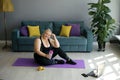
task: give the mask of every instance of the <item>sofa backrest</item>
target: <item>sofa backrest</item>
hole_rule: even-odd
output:
[[[34,26],[39,25],[40,27],[40,33],[42,34],[43,33],[45,29],[50,28],[53,32],[54,33],[57,35],[59,35],[63,24],[64,25],[71,23],[74,24],[80,24],[80,31],[82,34],[84,27],[84,21],[22,21],[21,24],[21,26],[28,26],[29,25]]]
[[[45,29],[50,28],[53,32],[53,27],[51,26],[53,26],[52,22],[46,21],[22,21],[21,24],[21,26],[28,26],[29,25],[34,26],[39,25],[40,27],[40,33],[42,34],[43,33]]]

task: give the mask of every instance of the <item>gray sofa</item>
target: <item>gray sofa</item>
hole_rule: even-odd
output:
[[[62,49],[67,52],[91,52],[93,47],[93,36],[91,31],[88,27],[84,26],[84,21],[22,21],[21,24],[21,28],[22,26],[33,25],[38,25],[42,26],[40,27],[40,31],[42,34],[44,30],[48,28],[50,28],[53,32],[54,33],[55,33],[60,43]],[[20,29],[14,29],[12,32],[12,51],[23,52],[29,52],[33,51],[33,49],[34,39],[37,37],[21,36],[20,33]],[[64,24],[66,24],[69,23],[80,24],[80,36],[73,36],[67,37],[59,36],[61,30],[61,26]]]

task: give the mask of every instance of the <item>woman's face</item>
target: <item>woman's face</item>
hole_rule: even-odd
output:
[[[44,39],[49,39],[50,38],[52,33],[51,32],[51,31],[46,30],[43,35]]]

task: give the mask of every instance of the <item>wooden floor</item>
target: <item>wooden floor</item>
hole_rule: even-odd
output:
[[[77,52],[67,53],[69,57],[71,57],[73,59],[83,59],[85,62],[85,69],[66,68],[45,68],[45,70],[41,71],[36,71],[37,67],[18,67],[12,66],[12,65],[18,57],[19,58],[33,58],[33,52],[11,52],[11,50],[10,49],[4,50],[1,49],[4,44],[2,41],[0,44],[0,80],[2,79],[5,80],[120,80],[120,44],[111,44],[107,43],[106,50],[105,52],[98,52],[97,49],[97,45],[95,42],[93,45],[93,51],[90,53]],[[105,68],[104,72],[102,76],[98,78],[88,77],[86,78],[80,75],[83,73],[87,73],[96,68],[97,64],[102,63],[100,62],[105,62]],[[58,58],[59,58],[59,56],[55,57]]]

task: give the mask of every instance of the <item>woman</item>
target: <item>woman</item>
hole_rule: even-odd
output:
[[[58,54],[61,58],[65,59],[67,64],[70,64],[75,65],[76,63],[70,59],[60,47],[60,45],[57,39],[55,33],[54,35],[50,29],[46,29],[40,37],[35,39],[34,44],[34,58],[35,60],[38,64],[46,66],[47,65],[60,64],[64,64],[65,62],[64,60],[52,59]],[[52,49],[53,53],[52,58],[49,53]]]

